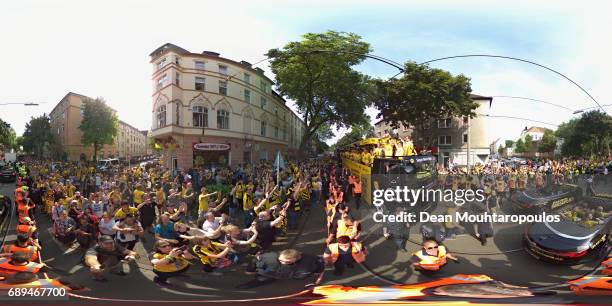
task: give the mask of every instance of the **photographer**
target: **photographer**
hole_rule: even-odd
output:
[[[144,231],[142,227],[138,221],[136,221],[134,215],[127,215],[124,219],[114,224],[113,228],[117,233],[117,241],[121,246],[126,248],[129,250],[133,250],[137,241],[139,237],[144,237]]]
[[[160,286],[167,286],[171,285],[167,281],[169,278],[185,272],[189,267],[189,260],[195,258],[188,252],[188,246],[184,246],[177,248],[172,248],[172,245],[168,242],[164,240],[159,240],[155,242],[154,248],[155,252],[151,261],[153,268],[153,272],[157,275],[153,278],[155,283]]]
[[[116,244],[112,237],[104,235],[100,237],[98,244],[87,251],[85,255],[85,264],[89,267],[92,274],[92,278],[97,281],[106,281],[106,275],[108,272],[123,276],[127,274],[123,271],[122,261],[132,261],[137,257],[137,253],[126,249]]]
[[[277,252],[269,252],[258,255],[252,263],[247,268],[247,274],[257,274],[256,278],[244,284],[239,285],[237,289],[247,289],[261,286],[279,280],[304,280],[313,275],[323,272],[324,268],[323,260],[319,256],[308,254],[304,254],[294,249],[285,249],[279,253]]]
[[[238,258],[235,254],[232,253],[232,242],[230,241],[223,243],[212,241],[208,238],[204,237],[195,237],[193,251],[199,258],[203,266],[203,271],[211,274],[212,275],[219,276],[222,274],[212,271],[215,269],[224,268],[236,263]]]

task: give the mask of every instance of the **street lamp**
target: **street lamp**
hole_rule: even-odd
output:
[[[595,109],[600,107],[590,107],[586,108],[580,109],[573,111],[573,114],[577,114],[582,113],[587,110],[591,109]],[[604,105],[601,105],[601,107],[607,107],[612,106],[612,104],[608,104]]]
[[[16,105],[33,106],[37,106],[40,104],[31,102],[27,102],[25,103],[0,103],[0,105]]]

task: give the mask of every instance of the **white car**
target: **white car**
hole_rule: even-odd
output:
[[[106,170],[119,167],[120,163],[120,162],[118,159],[114,158],[110,159],[106,159],[98,161],[98,169],[103,171]]]

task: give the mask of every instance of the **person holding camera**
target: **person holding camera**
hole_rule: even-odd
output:
[[[238,256],[232,252],[232,242],[228,240],[224,243],[217,242],[205,237],[195,237],[193,251],[199,258],[203,266],[203,271],[212,274],[210,275],[220,276],[221,274],[213,270],[230,266],[238,262]]]
[[[160,286],[167,286],[171,285],[166,281],[171,277],[176,276],[188,270],[189,266],[189,261],[195,258],[189,253],[187,244],[177,248],[173,248],[169,242],[165,240],[157,240],[154,245],[154,253],[152,257],[151,263],[153,266],[153,272],[157,275],[153,278],[155,283]]]
[[[122,263],[132,261],[138,256],[136,252],[128,250],[117,244],[113,238],[106,235],[100,237],[97,245],[89,249],[85,254],[84,260],[86,265],[90,267],[90,271],[94,280],[103,282],[107,281],[106,276],[108,272],[123,276],[127,274],[123,271]]]

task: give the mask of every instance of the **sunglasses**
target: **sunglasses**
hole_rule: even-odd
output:
[[[432,246],[434,247],[429,247],[425,249],[428,250],[438,249],[438,246]]]

